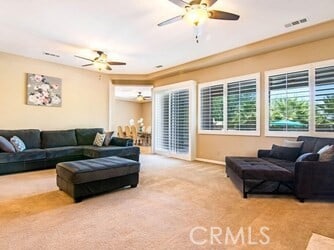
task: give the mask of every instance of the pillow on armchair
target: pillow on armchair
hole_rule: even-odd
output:
[[[273,158],[284,160],[286,160],[294,162],[297,158],[298,157],[300,152],[300,148],[290,147],[286,147],[280,146],[273,144],[269,156]]]

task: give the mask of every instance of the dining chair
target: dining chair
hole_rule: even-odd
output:
[[[118,126],[117,129],[117,136],[121,138],[124,138],[125,137],[124,134],[122,127],[123,126]]]
[[[134,144],[139,144],[137,129],[135,125],[131,125],[130,130],[132,138],[134,142]]]
[[[132,136],[130,128],[127,124],[125,127],[125,137],[130,138],[132,138]]]

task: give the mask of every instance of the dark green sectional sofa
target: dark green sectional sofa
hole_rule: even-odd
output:
[[[22,152],[10,153],[0,152],[0,175],[40,169],[54,168],[58,162],[79,160],[112,156],[117,156],[137,161],[139,161],[140,148],[133,146],[133,140],[123,138],[113,137],[109,145],[101,147],[93,146],[93,142],[97,132],[103,133],[103,128],[81,128],[79,129],[47,131],[41,131],[37,129],[11,130],[0,130],[0,135],[9,140],[12,136],[17,136],[23,140],[27,148]]]

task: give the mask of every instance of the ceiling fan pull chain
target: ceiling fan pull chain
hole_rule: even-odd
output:
[[[199,39],[201,34],[201,27],[199,26],[194,26],[194,31],[195,39],[196,43],[199,43]]]

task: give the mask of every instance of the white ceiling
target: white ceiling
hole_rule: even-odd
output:
[[[93,58],[97,55],[91,50],[104,50],[108,55],[108,59],[127,62],[127,66],[114,66],[110,73],[117,74],[148,74],[164,69],[271,37],[333,19],[334,15],[334,0],[220,0],[210,8],[235,13],[240,15],[239,21],[232,21],[208,20],[202,30],[202,37],[199,44],[195,43],[192,27],[183,20],[176,23],[161,27],[156,26],[160,22],[183,13],[182,9],[167,0],[155,0],[151,1],[137,0],[118,1],[114,0],[58,0],[54,1],[38,0],[0,0],[0,51],[6,52],[63,64],[78,67],[88,62],[74,57],[76,55]],[[285,24],[306,17],[309,22],[285,29]],[[59,59],[46,56],[42,52],[48,52],[60,55]],[[165,67],[156,70],[155,66],[160,64]],[[95,68],[86,68],[91,70]]]

